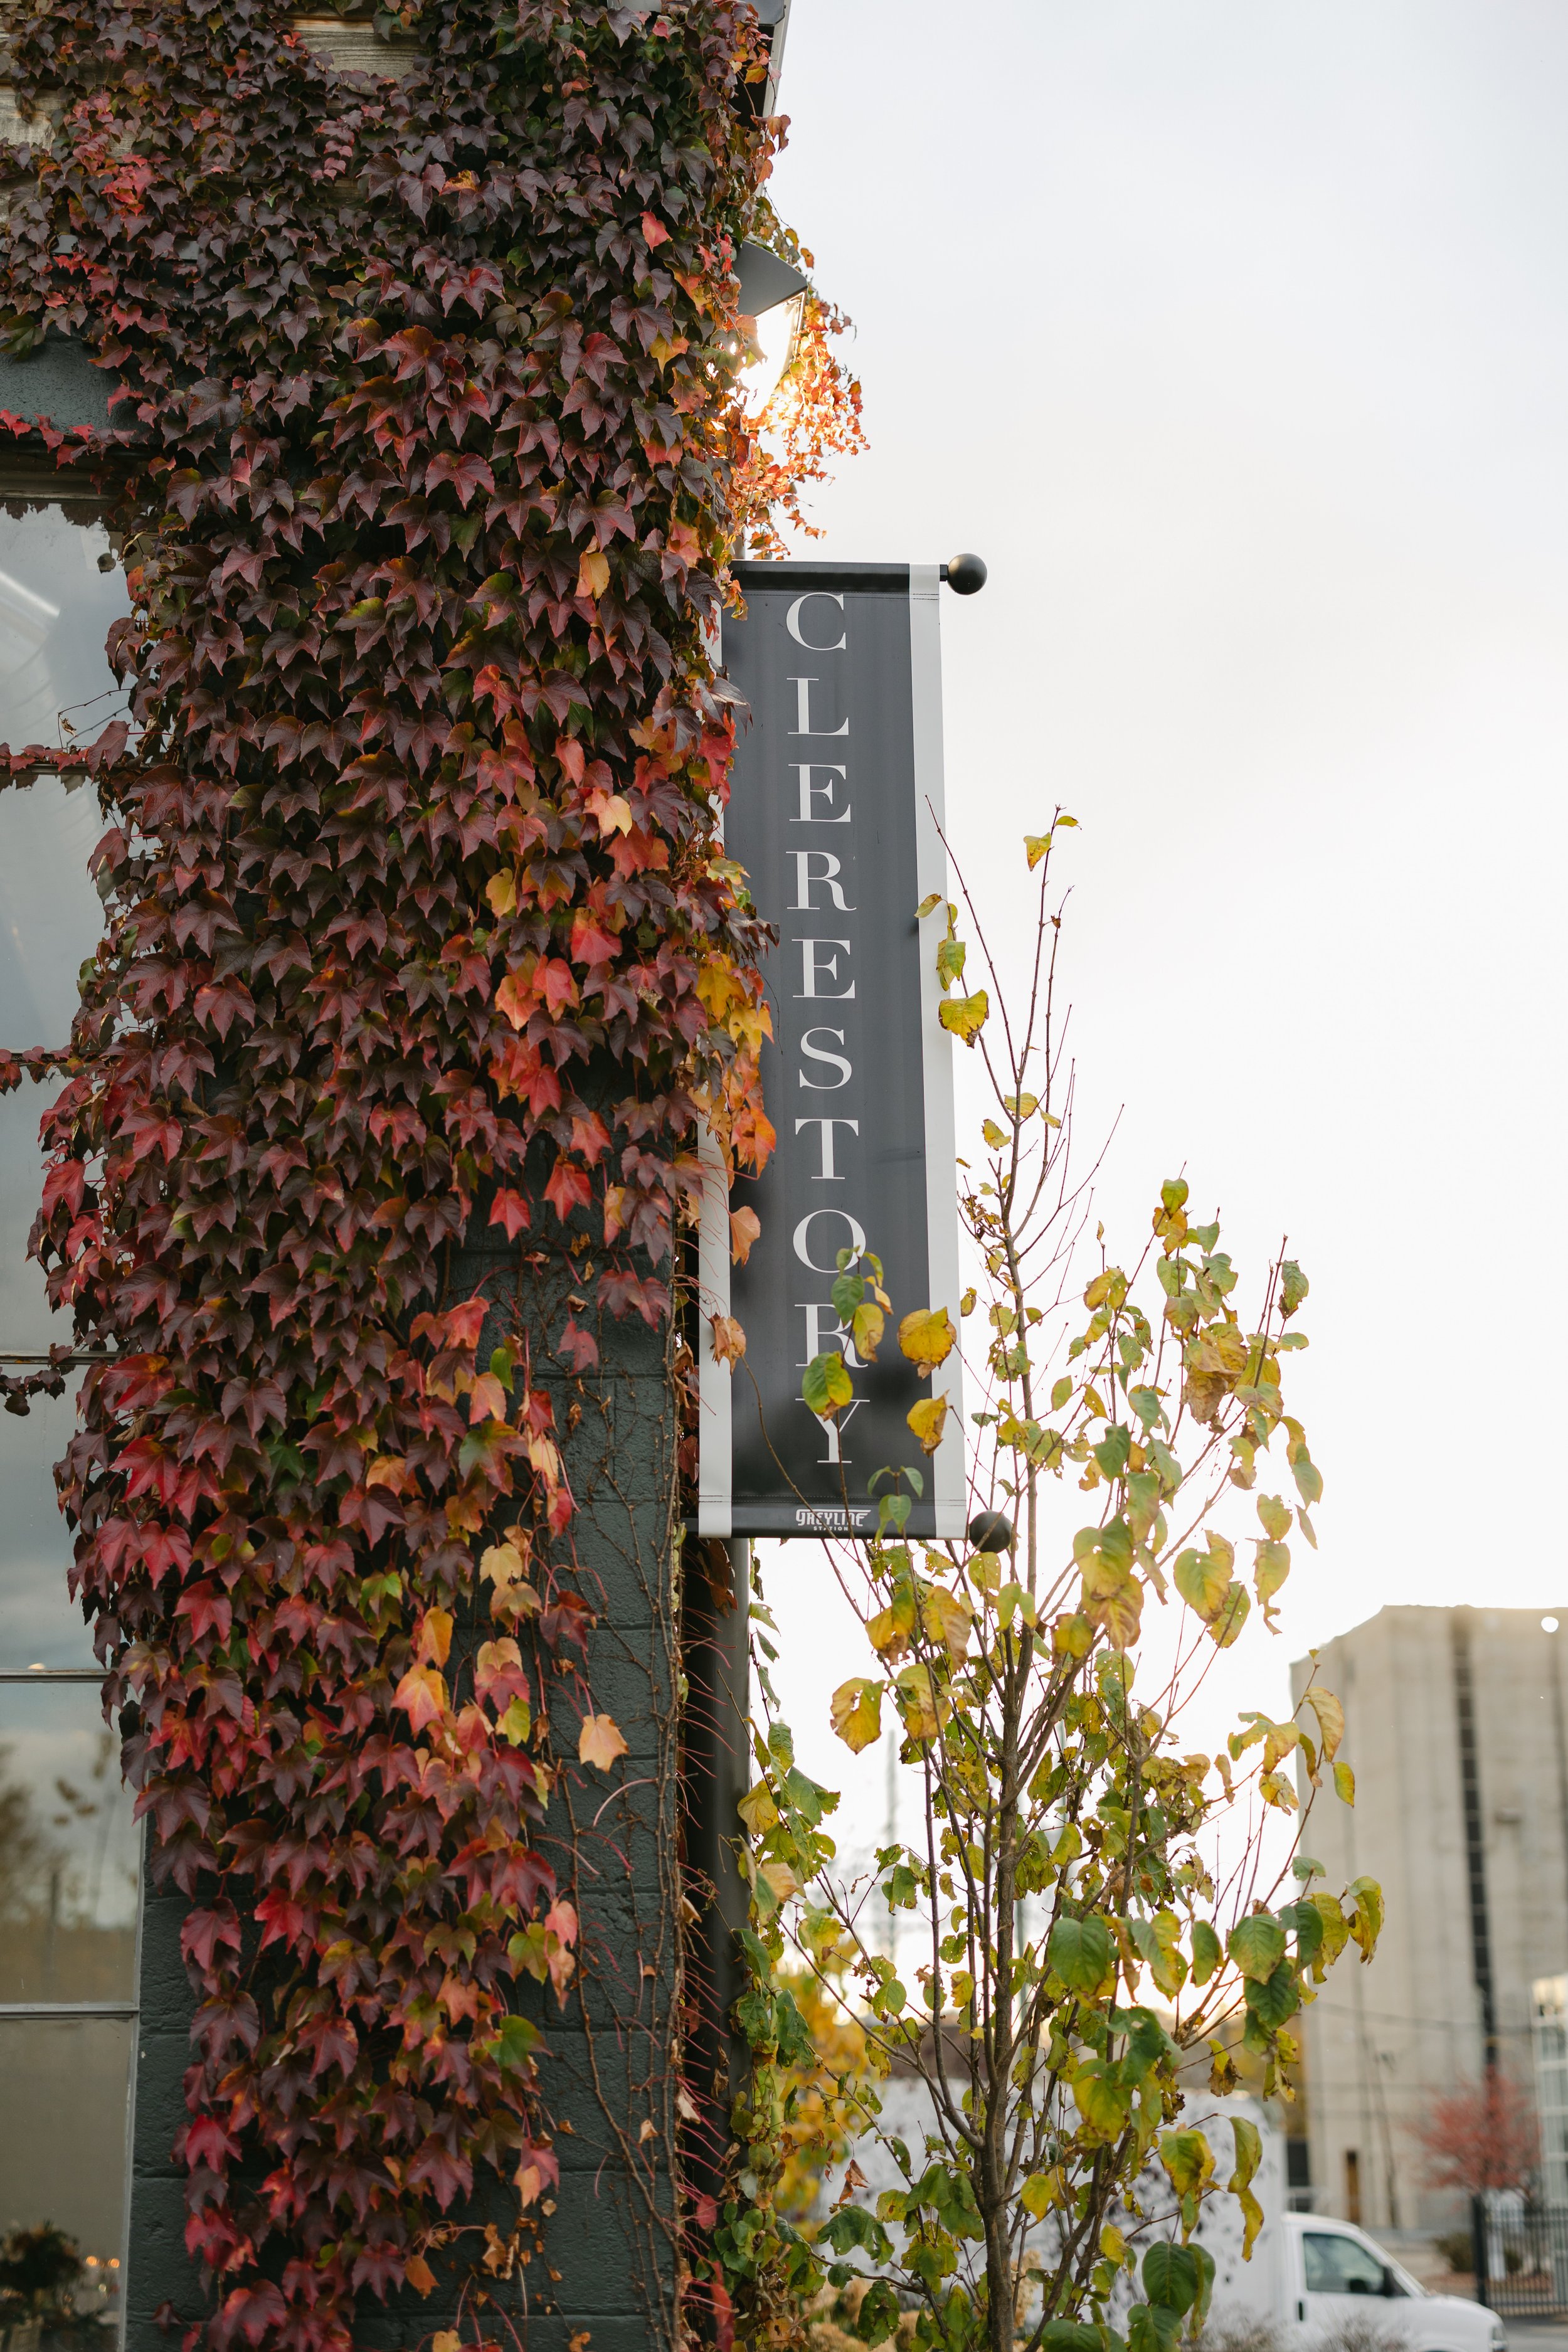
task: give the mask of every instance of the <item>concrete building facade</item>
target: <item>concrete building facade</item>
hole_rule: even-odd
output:
[[[1533,1986],[1568,1968],[1568,1617],[1515,1609],[1392,1607],[1321,1647],[1315,1671],[1347,1709],[1346,1750],[1358,1780],[1353,1810],[1321,1793],[1303,1832],[1303,1850],[1322,1864],[1331,1888],[1367,1873],[1384,1885],[1387,1923],[1373,1962],[1337,1970],[1303,2019],[1312,2206],[1375,2229],[1445,2229],[1464,2220],[1462,2198],[1426,2185],[1417,2130],[1435,2096],[1479,2079],[1489,2058],[1522,2085],[1532,2086]],[[1314,1670],[1310,1657],[1292,1665],[1292,1696],[1299,1702]]]

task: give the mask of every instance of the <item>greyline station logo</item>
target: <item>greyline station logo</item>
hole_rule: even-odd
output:
[[[779,1142],[761,1178],[741,1178],[730,1201],[710,1182],[703,1224],[700,1532],[715,1536],[874,1531],[884,1470],[911,1469],[924,1485],[907,1523],[911,1536],[961,1536],[964,1521],[963,1444],[957,1349],[933,1377],[952,1405],[938,1453],[926,1458],[906,1423],[908,1410],[933,1389],[898,1349],[897,1320],[911,1309],[943,1307],[957,1323],[958,1283],[951,1040],[940,1025],[931,927],[917,925],[916,907],[931,891],[945,896],[937,566],[738,563],[747,614],[723,623],[722,666],[743,698],[726,823],[726,851],[746,868],[755,905],[780,934],[765,967],[774,1034],[762,1055],[764,1102]],[[864,1369],[829,1297],[839,1251],[869,1248],[881,1258],[893,1311],[875,1363]],[[837,1346],[853,1372],[857,1398],[832,1418],[818,1417],[803,1401],[802,1377],[814,1356]],[[747,1334],[747,1355],[732,1373],[713,1360],[709,1317],[732,1314]],[[752,1207],[763,1229],[743,1267],[729,1265],[728,1210]]]

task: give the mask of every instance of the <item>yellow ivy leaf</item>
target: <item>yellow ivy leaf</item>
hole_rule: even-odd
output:
[[[442,1718],[448,1702],[443,1675],[432,1665],[412,1667],[400,1681],[394,1695],[393,1704],[407,1712],[411,1731],[416,1732],[430,1722]]]
[[[988,1017],[988,994],[984,989],[969,996],[946,1000],[939,1006],[939,1020],[942,1026],[967,1045],[973,1045]]]
[[[500,917],[514,911],[517,903],[515,873],[510,869],[503,869],[490,877],[485,887],[485,896],[493,912]]]
[[[957,1332],[944,1307],[933,1309],[914,1310],[903,1317],[899,1326],[899,1344],[903,1354],[915,1364],[921,1377],[924,1378],[945,1360],[955,1343]]]
[[[613,1718],[607,1714],[592,1714],[584,1717],[580,1728],[578,1746],[579,1761],[608,1772],[618,1757],[627,1753],[627,1743]]]
[[[629,835],[634,828],[635,820],[629,801],[621,793],[606,793],[600,791],[589,795],[589,805],[598,824],[602,840],[616,832]]]
[[[416,1663],[422,1665],[444,1666],[449,1654],[454,1622],[451,1612],[437,1608],[427,1610],[419,1626],[416,1650]]]
[[[414,2287],[422,2296],[426,2296],[434,2291],[437,2283],[434,2273],[423,2257],[416,2254],[409,2259],[405,2265],[405,2276],[407,2284]]]
[[[576,591],[577,595],[595,600],[604,595],[609,584],[610,568],[607,557],[602,551],[595,549],[584,552],[581,559]]]
[[[731,1251],[732,1262],[742,1265],[747,1262],[752,1248],[760,1236],[762,1228],[755,1212],[748,1207],[730,1213]]]
[[[746,1351],[746,1336],[737,1318],[715,1314],[710,1319],[710,1327],[713,1356],[717,1362],[733,1366],[741,1361]]]
[[[834,1693],[829,1705],[832,1730],[857,1754],[878,1739],[880,1734],[881,1687],[876,1681],[855,1677],[842,1684]]]
[[[515,1542],[508,1541],[487,1548],[480,1557],[480,1575],[500,1585],[513,1582],[524,1574],[525,1565],[521,1553]]]

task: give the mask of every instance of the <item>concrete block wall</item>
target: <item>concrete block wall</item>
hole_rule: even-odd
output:
[[[578,1900],[584,1927],[582,1977],[564,2013],[546,1989],[527,1988],[520,2005],[538,2017],[550,2055],[541,2063],[563,2174],[540,2253],[499,2296],[532,2352],[562,2352],[585,2328],[595,2352],[636,2352],[669,2340],[674,2268],[670,2231],[671,2156],[677,2127],[672,2052],[679,1905],[676,1738],[678,1612],[671,1525],[675,1437],[661,1337],[637,1321],[601,1328],[602,1370],[578,1386],[545,1364],[534,1368],[552,1386],[579,1516],[573,1529],[584,1594],[597,1613],[586,1675],[593,1707],[614,1716],[630,1748],[609,1776],[589,1773],[575,1802],[576,1830],[557,1802],[542,1843]],[[127,2352],[169,2352],[157,2315],[167,2305],[184,2323],[209,2307],[184,2251],[184,2177],[169,2154],[184,2113],[181,2090],[193,2004],[178,1948],[185,1898],[148,1889],[144,1906],[127,2289]],[[373,2352],[400,2352],[454,2319],[437,2295],[363,2296],[356,2338]],[[498,1304],[532,1276],[516,1247],[490,1248],[477,1215],[479,1240],[455,1257],[446,1291],[455,1300],[485,1285]],[[468,2218],[510,2229],[516,2200],[498,2183],[483,2189]],[[569,1700],[552,1714],[552,1748],[575,1757],[578,1712]],[[529,1327],[559,1332],[566,1315],[532,1296]],[[566,1429],[571,1404],[584,1408],[575,1430]],[[500,1342],[499,1318],[482,1346]]]
[[[1303,2020],[1314,2209],[1376,2227],[1445,2230],[1463,2222],[1462,2199],[1426,2184],[1417,2130],[1434,2095],[1481,2076],[1488,2044],[1478,1974],[1454,1645],[1457,1621],[1470,1659],[1479,1869],[1498,2063],[1526,2084],[1531,2081],[1530,2003],[1532,1979],[1568,1968],[1568,1771],[1562,1735],[1568,1694],[1568,1609],[1561,1633],[1544,1631],[1540,1611],[1394,1607],[1321,1647],[1318,1676],[1345,1702],[1346,1754],[1358,1777],[1353,1811],[1320,1793],[1302,1835],[1302,1849],[1323,1863],[1332,1890],[1364,1872],[1383,1884],[1386,1921],[1376,1958],[1364,1967],[1351,1955],[1337,1968]],[[1292,1694],[1299,1701],[1311,1666],[1306,1659],[1292,1665]]]

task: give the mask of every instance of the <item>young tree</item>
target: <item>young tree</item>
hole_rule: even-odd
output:
[[[1290,2022],[1349,1942],[1369,1957],[1382,1919],[1374,1881],[1327,1892],[1305,1855],[1260,1889],[1261,1821],[1297,1809],[1288,1761],[1353,1801],[1340,1701],[1315,1682],[1289,1720],[1249,1710],[1217,1756],[1183,1752],[1182,1706],[1256,1609],[1271,1627],[1293,1526],[1310,1545],[1321,1480],[1282,1389],[1308,1281],[1281,1254],[1247,1318],[1216,1222],[1198,1223],[1180,1177],[1163,1182],[1146,1241],[1125,1261],[1087,1240],[1090,1193],[1071,1168],[1073,1082],[1056,1012],[1059,920],[1047,894],[1061,813],[1026,849],[1039,887],[1035,967],[1021,1014],[1009,1010],[966,888],[963,892],[988,982],[965,993],[967,950],[951,904],[936,952],[945,1025],[984,1061],[992,1097],[979,1171],[962,1161],[961,1211],[978,1280],[961,1300],[914,1304],[899,1321],[897,1345],[921,1367],[940,1365],[966,1328],[965,1377],[978,1394],[971,1542],[915,1546],[903,1537],[920,1470],[882,1473],[876,1538],[834,1546],[836,1572],[867,1633],[869,1662],[833,1696],[833,1727],[854,1751],[877,1739],[889,1710],[924,1794],[916,1837],[880,1848],[871,1874],[846,1881],[823,1821],[837,1800],[799,1771],[760,1655],[759,1780],[746,1801],[758,1959],[791,1953],[858,2022],[872,2068],[917,2071],[930,2114],[922,2149],[885,2136],[902,2185],[870,2206],[847,2193],[817,2237],[836,2284],[874,2272],[857,2326],[874,2344],[917,2297],[921,2342],[1001,2351],[1099,2347],[1120,2281],[1132,2352],[1154,2352],[1203,2316],[1213,2265],[1199,2245],[1155,2245],[1136,2183],[1152,2160],[1167,2175],[1185,2242],[1221,2180],[1201,2121],[1184,2112],[1177,2074],[1206,2042],[1216,2093],[1236,2080],[1217,2030],[1237,2021],[1272,2092],[1295,2049]],[[732,2210],[758,2281],[781,2085],[764,2063],[751,2111],[752,2205]],[[886,1344],[881,1267],[870,1252],[841,1260],[834,1302],[863,1360]],[[1245,2208],[1247,2251],[1262,2219],[1251,2186],[1259,2137],[1239,2120],[1226,2187]],[[853,1386],[837,1353],[805,1375],[813,1410],[843,1410]],[[819,2273],[773,2215],[771,2243],[798,2289]],[[799,2045],[798,2024],[774,1999],[761,2038],[766,2054]],[[927,1454],[941,1442],[947,1404],[933,1397],[909,1414]],[[886,1948],[889,1907],[922,1955],[906,1980]],[[1223,1885],[1213,1874],[1215,1829],[1240,1819]],[[875,2087],[844,2078],[846,2108],[876,2109]],[[1149,1603],[1176,1615],[1155,1643],[1144,1632]]]
[[[1540,2130],[1530,2091],[1497,2068],[1488,2068],[1479,2083],[1461,2082],[1449,2092],[1433,2098],[1415,2132],[1422,2152],[1422,2176],[1429,2187],[1459,2189],[1471,2196],[1489,2190],[1514,2190],[1527,2188],[1540,2160]]]

